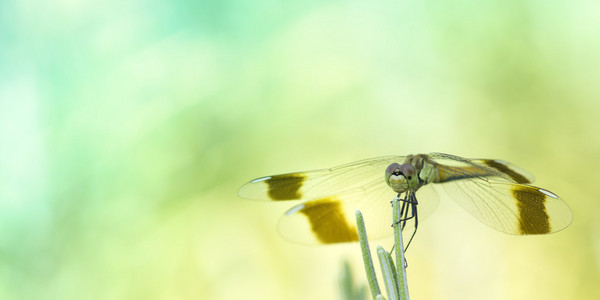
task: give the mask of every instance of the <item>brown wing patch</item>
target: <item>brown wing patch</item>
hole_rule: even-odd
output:
[[[299,212],[305,215],[308,219],[310,223],[312,231],[320,242],[326,244],[349,242],[358,241],[358,237],[357,228],[349,224],[342,210],[340,201],[335,196],[321,199],[304,203],[304,207]]]
[[[497,170],[507,175],[511,178],[518,183],[522,184],[531,183],[527,178],[510,168],[507,165],[495,160],[483,160],[483,163],[488,166]]]
[[[534,234],[543,234],[551,232],[548,213],[547,213],[545,205],[546,195],[541,192],[537,188],[529,186],[515,186],[512,191],[515,198],[519,214],[519,225],[520,233],[525,235]]]
[[[301,174],[290,174],[288,175],[279,175],[273,176],[265,181],[268,186],[268,193],[269,197],[273,200],[291,200],[300,199],[303,195],[299,192],[306,177]]]

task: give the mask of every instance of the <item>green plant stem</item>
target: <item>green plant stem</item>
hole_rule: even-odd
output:
[[[406,277],[405,258],[403,243],[402,231],[399,222],[401,218],[400,201],[395,198],[392,202],[393,211],[394,231],[394,239],[396,259],[396,266],[398,281],[399,291],[400,295],[400,299],[409,300],[408,286]]]
[[[388,297],[391,300],[396,300],[400,299],[400,297],[396,272],[391,255],[380,246],[378,246],[377,251],[378,257],[380,261],[382,276],[385,284]]]
[[[369,286],[373,299],[376,299],[378,295],[381,295],[372,260],[368,241],[363,217],[361,212],[357,210],[355,213],[360,245],[364,264]]]

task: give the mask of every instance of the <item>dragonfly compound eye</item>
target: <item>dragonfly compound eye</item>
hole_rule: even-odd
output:
[[[400,171],[406,178],[411,179],[412,177],[415,173],[415,168],[410,164],[407,163],[399,166]]]

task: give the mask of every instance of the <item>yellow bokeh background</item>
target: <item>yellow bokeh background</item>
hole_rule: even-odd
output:
[[[324,168],[375,156],[413,153],[444,152],[466,157],[497,158],[509,161],[535,174],[537,184],[563,197],[572,209],[575,221],[566,230],[546,236],[520,237],[505,235],[481,224],[443,194],[437,211],[423,222],[407,254],[409,287],[412,299],[600,299],[600,194],[599,190],[600,150],[600,1],[580,1],[317,1],[289,2],[269,0],[255,1],[7,1],[0,5],[0,299],[339,299],[339,281],[343,260],[351,261],[356,281],[365,284],[358,244],[311,248],[286,242],[276,232],[277,219],[293,204],[249,201],[237,198],[237,189],[247,181],[263,175]]]

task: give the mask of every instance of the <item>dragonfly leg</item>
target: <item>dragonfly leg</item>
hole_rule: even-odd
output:
[[[417,206],[418,202],[414,193],[411,193],[411,197],[412,201],[410,203],[412,213],[412,217],[414,217],[414,229],[412,234],[405,248],[405,252],[407,250],[415,235],[418,227],[418,215]]]
[[[406,221],[416,217],[416,206],[418,203],[415,196],[413,192],[407,192],[404,198],[400,200],[400,197],[396,197],[395,200],[402,201],[402,204],[400,212],[400,219],[394,223],[396,224],[401,224],[402,229],[406,226]]]
[[[400,218],[397,222],[396,224],[400,224],[401,228],[401,230],[403,230],[406,224],[406,220],[408,220],[408,210],[409,212],[407,198],[408,193],[407,193],[402,201],[402,204],[400,212]]]
[[[400,225],[402,232],[406,225],[408,220],[414,219],[414,229],[412,234],[407,244],[406,243],[405,252],[415,236],[418,226],[418,212],[417,208],[418,202],[416,198],[415,193],[410,191],[405,193],[404,197],[401,199],[399,194],[394,200],[402,201],[402,205],[400,211],[400,219],[393,224]]]

